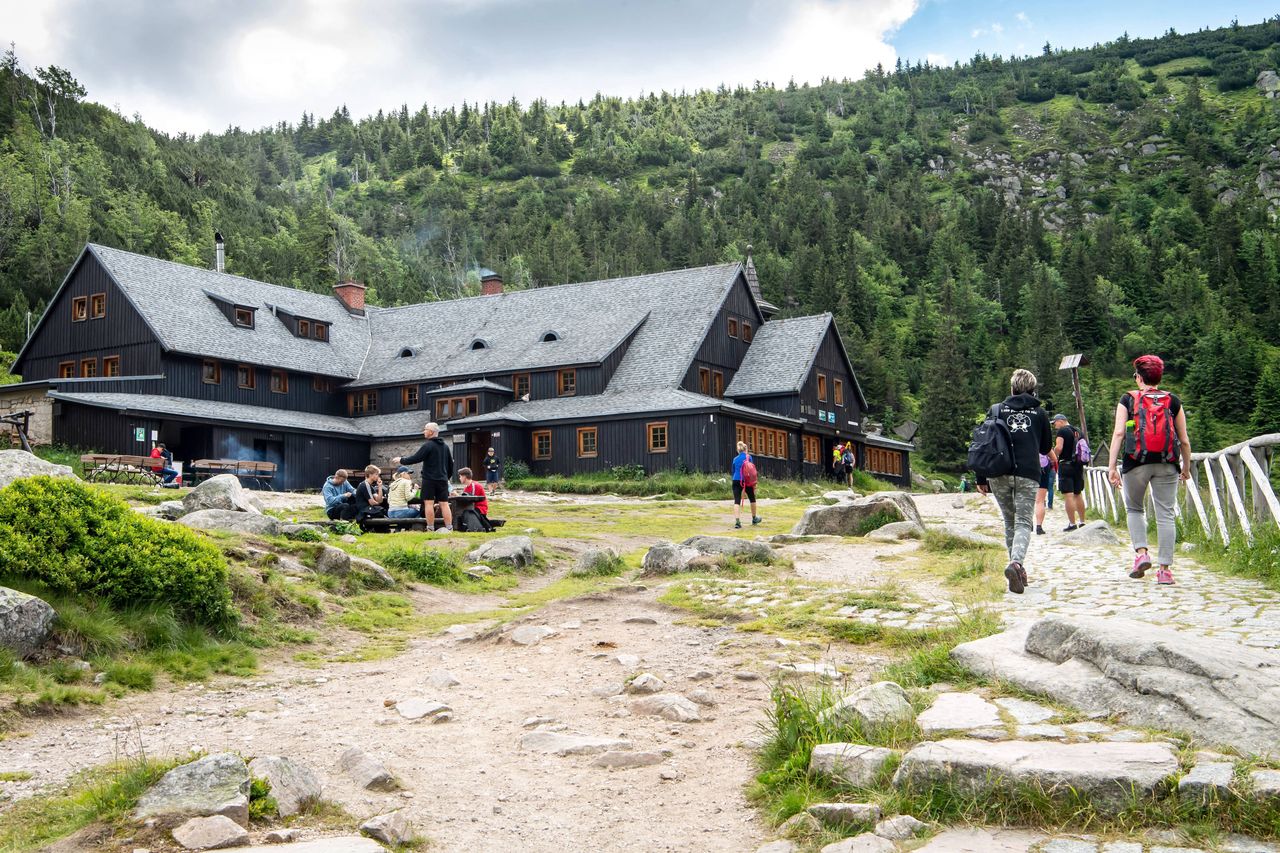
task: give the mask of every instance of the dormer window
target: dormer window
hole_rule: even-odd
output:
[[[247,328],[254,328],[254,309],[237,305],[234,309],[234,322],[236,326]]]
[[[329,341],[329,323],[314,322],[312,332],[315,340],[325,342]]]
[[[297,324],[297,337],[308,338],[311,336],[311,321],[304,319],[298,319]]]
[[[487,342],[482,339],[477,339],[472,342],[470,349],[473,350],[483,350],[488,348]]]
[[[560,340],[560,335],[554,331],[548,331],[541,337],[541,342],[554,342]]]
[[[399,352],[398,357],[403,358],[408,358],[412,357],[417,354],[413,348],[405,347]]]

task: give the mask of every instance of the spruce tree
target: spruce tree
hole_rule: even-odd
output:
[[[1280,433],[1280,358],[1273,358],[1263,372],[1256,387],[1254,407],[1250,423],[1251,429],[1255,435]]]
[[[946,323],[940,331],[934,348],[928,359],[924,381],[924,398],[921,408],[920,447],[925,459],[946,470],[962,471],[972,429],[981,410],[981,404],[975,404],[970,384],[967,362],[959,340],[959,332],[953,323]]]

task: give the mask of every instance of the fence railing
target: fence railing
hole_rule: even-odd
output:
[[[1270,473],[1276,447],[1280,447],[1280,432],[1255,437],[1212,453],[1193,453],[1190,479],[1182,482],[1180,498],[1175,504],[1177,515],[1193,512],[1204,530],[1219,537],[1225,546],[1230,544],[1233,528],[1238,529],[1247,541],[1253,541],[1255,525],[1271,523],[1280,526],[1280,503],[1271,484]],[[1125,518],[1125,504],[1121,491],[1110,484],[1105,467],[1086,468],[1086,504],[1117,524]],[[1151,511],[1149,494],[1147,510]]]

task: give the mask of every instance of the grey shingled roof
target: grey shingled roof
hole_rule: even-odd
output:
[[[766,322],[758,330],[739,369],[725,392],[726,396],[732,398],[793,393],[800,390],[813,365],[820,346],[832,321],[832,314],[825,314]]]
[[[447,385],[439,385],[428,390],[428,394],[435,394],[443,392],[456,392],[486,390],[511,394],[513,389],[510,385],[504,385],[487,380],[478,380]]]
[[[90,243],[86,250],[99,260],[168,350],[195,355],[344,378],[357,378],[369,344],[368,319],[350,314],[335,295],[309,292],[159,259]],[[328,342],[297,338],[271,311],[269,306],[330,324]],[[257,309],[254,329],[235,327],[207,294],[213,294],[229,302]]]
[[[600,363],[632,336],[625,355],[610,384],[610,390],[679,384],[707,328],[742,267],[736,263],[545,288],[370,311],[373,346],[355,387],[408,382],[432,378],[521,372],[567,365]],[[559,341],[541,342],[546,332],[556,332]],[[477,339],[488,344],[485,349],[471,349]],[[415,352],[410,357],[399,356],[406,348]]]
[[[354,428],[377,439],[413,436],[421,436],[425,424],[433,420],[431,412],[424,408],[422,410],[408,411],[377,415],[364,416],[353,420]]]
[[[676,388],[647,388],[576,397],[554,398],[512,403],[498,411],[450,421],[445,426],[449,430],[502,421],[536,424],[558,421],[652,413],[657,414],[680,411],[719,410],[775,421],[800,422],[782,416]]]
[[[345,434],[358,439],[365,439],[369,434],[355,419],[312,413],[290,411],[272,408],[160,395],[109,393],[74,393],[56,391],[48,393],[50,397],[61,401],[127,412],[134,412],[180,418],[189,418],[261,425],[278,428]]]

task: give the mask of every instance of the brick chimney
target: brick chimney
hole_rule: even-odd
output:
[[[350,313],[363,316],[365,312],[365,296],[366,286],[362,283],[351,280],[347,280],[333,286],[336,296]]]
[[[504,293],[504,284],[500,275],[491,270],[486,269],[481,271],[481,295],[497,295]]]

